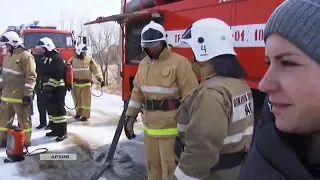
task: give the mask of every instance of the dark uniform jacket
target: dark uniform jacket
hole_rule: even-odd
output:
[[[48,86],[52,89],[59,87],[65,87],[65,81],[64,83],[65,75],[65,64],[64,60],[60,54],[54,51],[51,52],[47,52],[49,53],[44,57],[43,64],[40,65],[44,67],[40,69],[43,70],[41,73],[42,74],[41,79],[41,85],[44,86]]]

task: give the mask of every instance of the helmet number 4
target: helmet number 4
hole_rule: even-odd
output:
[[[206,49],[206,45],[201,45],[201,50],[205,52],[203,53],[207,53]]]

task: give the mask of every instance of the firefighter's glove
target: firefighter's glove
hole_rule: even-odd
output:
[[[175,139],[174,151],[176,156],[175,160],[176,164],[178,164],[182,153],[184,152],[184,147],[185,147],[183,143],[179,137],[177,136]]]
[[[126,116],[126,122],[124,126],[125,133],[126,137],[130,140],[135,138],[137,136],[134,133],[133,127],[135,122],[137,121],[136,118],[128,116],[127,118]]]
[[[23,104],[26,105],[31,105],[32,103],[32,96],[24,96],[23,99]]]
[[[101,87],[104,87],[105,86],[105,82],[101,79],[97,80],[99,81]]]
[[[52,86],[43,86],[43,93],[44,93],[49,97],[47,98],[51,98],[52,94],[53,88]]]

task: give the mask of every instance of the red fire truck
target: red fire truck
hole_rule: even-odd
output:
[[[40,39],[44,37],[48,37],[52,39],[57,48],[63,57],[66,61],[68,60],[74,55],[75,51],[75,45],[80,43],[84,43],[88,45],[89,45],[89,37],[85,36],[78,36],[78,39],[75,39],[73,32],[71,32],[64,30],[60,30],[55,27],[51,26],[38,26],[39,21],[36,21],[26,26],[22,25],[18,26],[9,26],[5,32],[10,31],[14,31],[18,33],[23,40],[25,48],[31,48],[29,49],[33,50]],[[0,60],[2,60],[4,55],[5,55],[5,47],[4,45],[0,45]]]
[[[167,32],[169,44],[174,46],[178,43],[183,32],[187,28],[195,21],[204,18],[211,17],[218,18],[230,24],[234,34],[234,39],[235,49],[241,62],[248,74],[248,78],[246,80],[252,89],[254,97],[256,114],[259,116],[265,94],[258,90],[258,84],[266,71],[267,67],[264,62],[264,30],[265,24],[271,14],[276,7],[284,1],[282,0],[132,0],[128,2],[124,1],[121,14],[98,18],[94,21],[86,23],[85,25],[107,22],[108,21],[115,21],[119,23],[123,32],[122,41],[123,93],[123,100],[127,101],[131,90],[133,86],[132,82],[136,73],[139,61],[145,56],[140,47],[140,34],[143,27],[151,20],[163,24]],[[174,51],[186,57],[192,62],[192,52],[190,48],[180,47],[173,47]]]

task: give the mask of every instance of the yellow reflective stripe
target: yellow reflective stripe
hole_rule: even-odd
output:
[[[2,95],[1,100],[5,102],[18,103],[23,103],[23,100],[21,99],[12,98],[4,97]]]
[[[27,129],[23,129],[23,132],[27,133],[28,132],[32,132],[32,128],[25,128]],[[2,127],[0,127],[0,131],[7,132],[8,130],[8,128]]]
[[[65,115],[64,116],[60,116],[52,117],[52,121],[55,123],[62,123],[67,121],[67,119]]]
[[[28,133],[26,132],[31,132],[32,130],[32,128],[27,128],[22,130],[24,131],[22,132]]]
[[[76,107],[77,109],[81,109],[90,110],[92,108],[89,106],[79,106],[81,107]]]
[[[77,83],[72,84],[76,87],[86,87],[91,86],[91,83],[85,83],[83,84]]]
[[[59,120],[53,120],[54,123],[60,123],[67,122],[67,120],[65,119],[61,119]]]
[[[160,129],[152,129],[145,127],[144,128],[145,133],[149,135],[160,136],[176,135],[178,135],[178,129],[176,128]]]
[[[53,115],[51,119],[53,120],[57,120],[66,119],[66,118],[65,114],[64,116],[56,116],[54,117]]]
[[[65,86],[64,80],[63,79],[59,80],[59,81],[52,78],[49,78],[48,82],[43,83],[44,86],[48,85],[53,87],[64,86]]]

